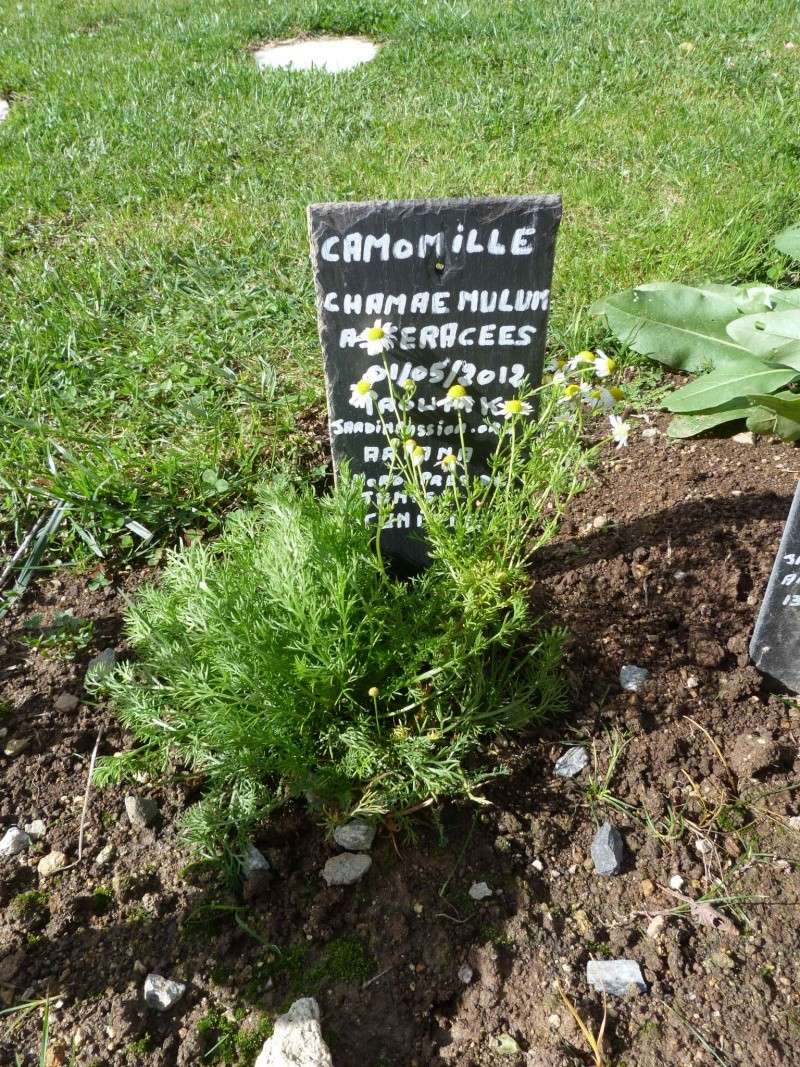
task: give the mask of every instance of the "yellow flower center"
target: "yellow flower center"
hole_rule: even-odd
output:
[[[459,384],[453,384],[448,390],[447,396],[452,399],[461,398],[467,395],[465,387]]]
[[[457,460],[455,455],[451,452],[443,457],[441,462],[442,466],[446,468],[451,468],[456,466]]]
[[[594,363],[595,357],[591,351],[587,350],[584,350],[577,354],[576,361],[583,363],[590,364]]]
[[[580,391],[580,387],[575,384],[571,384],[565,387],[565,395],[570,398],[576,396]]]
[[[615,401],[619,401],[623,399],[625,395],[623,390],[616,386],[612,386],[609,391],[611,395]]]
[[[381,340],[385,335],[385,331],[380,327],[374,326],[367,329],[367,340],[374,341]]]
[[[413,453],[414,449],[418,446],[414,439],[410,439],[405,442],[404,447],[407,453]]]
[[[371,698],[376,699],[379,695],[379,690],[377,686],[373,686],[368,689],[368,694]]]
[[[518,399],[510,399],[505,402],[505,409],[508,414],[515,415],[522,413],[522,402]]]
[[[414,387],[414,381],[410,378],[405,378],[401,384],[401,386],[405,391],[410,392]]]
[[[371,390],[371,384],[366,378],[362,378],[355,386],[356,392],[362,395],[368,394]]]
[[[603,363],[608,373],[612,373],[615,368],[616,364],[614,360],[609,357],[605,357]]]
[[[411,454],[413,459],[416,460],[422,459],[424,457],[425,451],[422,446],[417,445],[413,449]]]

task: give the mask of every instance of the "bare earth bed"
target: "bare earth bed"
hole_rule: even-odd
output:
[[[597,1028],[604,1008],[584,978],[588,959],[627,958],[639,961],[650,992],[608,1001],[607,1052],[611,1061],[644,1067],[659,1064],[791,1065],[800,1060],[799,834],[788,821],[800,811],[797,702],[768,691],[747,661],[747,644],[800,469],[796,450],[784,444],[672,443],[661,437],[633,440],[629,452],[606,454],[586,493],[574,502],[559,539],[538,558],[543,602],[570,631],[571,715],[533,736],[496,744],[512,773],[487,791],[493,806],[450,805],[413,823],[414,838],[383,826],[373,846],[373,868],[350,888],[325,888],[319,871],[333,848],[303,808],[286,811],[257,843],[278,871],[264,896],[242,903],[204,867],[187,868],[175,823],[199,786],[195,780],[92,791],[82,864],[46,879],[36,872],[41,856],[58,849],[74,861],[89,757],[100,727],[105,754],[130,744],[107,711],[85,698],[81,681],[89,658],[109,645],[126,655],[119,633],[122,598],[132,579],[95,592],[69,574],[45,582],[0,629],[5,740],[29,736],[30,746],[14,757],[0,756],[0,827],[42,819],[45,837],[20,857],[0,861],[0,994],[4,1007],[50,993],[60,998],[51,1023],[55,1054],[79,1033],[78,1064],[163,1065],[253,1061],[253,1051],[235,1050],[235,1034],[254,1031],[298,995],[316,995],[336,1067],[525,1064],[546,1067],[590,1062],[585,1043],[555,987],[558,979],[588,1024]],[[62,661],[21,642],[24,620],[41,611],[44,623],[63,609],[96,621],[90,646]],[[604,774],[612,746],[625,744],[605,794],[589,804],[591,765],[572,781],[553,777],[553,760],[574,741],[584,742]],[[0,1063],[38,1064],[39,1014],[0,1018]],[[599,878],[588,859],[592,834],[602,819],[611,817],[625,837],[623,874]],[[187,992],[172,1012],[156,1014],[142,1002],[143,977],[150,971],[188,982]],[[156,797],[162,818],[156,829],[132,830],[123,805],[129,791]],[[648,667],[651,680],[639,694],[622,692],[617,677],[624,662]],[[82,698],[76,710],[57,711],[56,699],[65,692]],[[467,890],[484,880],[493,895],[476,903]],[[111,842],[116,855],[104,868],[94,858]],[[689,912],[688,902],[710,894],[716,903]],[[458,975],[465,962],[474,972],[468,985]],[[675,874],[685,879],[681,890],[667,891]],[[651,920],[666,911],[660,932]]]

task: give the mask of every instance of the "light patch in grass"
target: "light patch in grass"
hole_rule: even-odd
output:
[[[373,60],[379,51],[379,46],[365,37],[320,37],[272,42],[258,49],[254,54],[257,65],[262,69],[283,68],[299,71],[322,69],[329,73],[337,73],[349,70]]]

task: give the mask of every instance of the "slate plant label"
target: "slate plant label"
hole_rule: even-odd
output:
[[[409,404],[413,438],[425,449],[423,476],[431,493],[442,492],[448,477],[437,464],[451,450],[460,456],[457,415],[443,402],[451,385],[462,385],[475,403],[464,412],[466,460],[473,474],[487,473],[487,461],[496,447],[498,424],[491,405],[517,395],[525,383],[535,388],[541,381],[556,235],[561,214],[560,196],[314,204],[307,209],[326,382],[331,441],[335,470],[346,460],[354,474],[363,474],[369,503],[375,506],[377,491],[387,485],[390,456],[381,417],[391,435],[396,421],[386,372],[396,390],[409,378],[416,386]],[[382,550],[415,566],[426,562],[417,509],[402,491],[400,476],[388,489],[393,510],[384,525]],[[378,324],[392,326],[392,346],[381,354],[368,354],[366,332]],[[353,397],[352,386],[367,375],[372,380],[376,399]]]
[[[756,667],[795,693],[800,693],[800,484],[798,484],[750,644],[749,651],[751,659]]]

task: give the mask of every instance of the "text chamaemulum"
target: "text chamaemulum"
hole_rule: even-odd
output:
[[[512,290],[507,288],[499,290],[461,290],[457,292],[421,290],[411,293],[393,293],[374,292],[364,295],[357,292],[327,292],[323,300],[323,308],[329,312],[357,316],[401,316],[405,314],[442,315],[455,313],[490,314],[497,312],[512,313],[547,311],[549,304],[549,290],[522,289]]]

